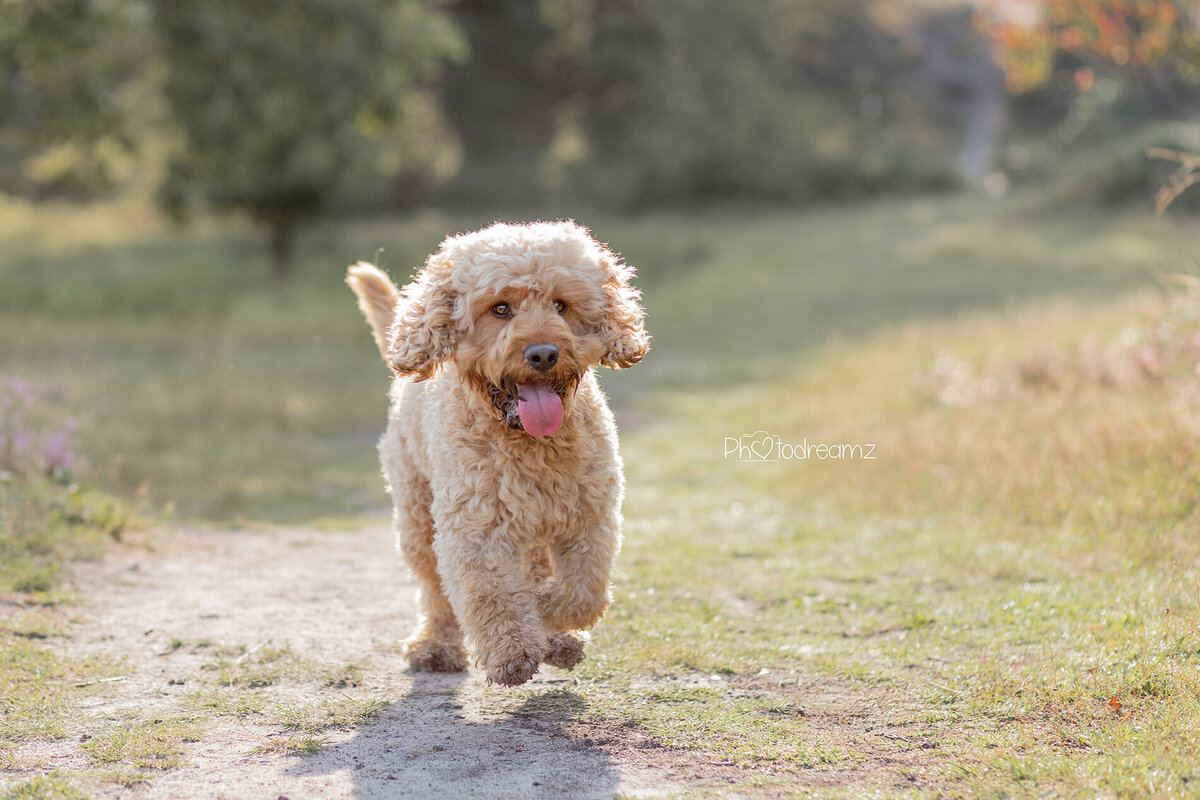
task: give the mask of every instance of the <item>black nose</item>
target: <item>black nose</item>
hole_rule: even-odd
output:
[[[524,357],[527,364],[539,372],[544,372],[550,369],[557,363],[559,356],[559,350],[555,344],[536,344],[528,347],[524,352]]]

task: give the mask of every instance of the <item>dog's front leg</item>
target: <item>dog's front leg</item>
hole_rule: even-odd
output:
[[[610,519],[589,529],[565,536],[551,545],[550,552],[554,573],[539,595],[539,612],[546,627],[552,631],[561,632],[591,629],[601,618],[611,603],[609,584],[610,576],[620,544],[619,519]]]
[[[534,586],[522,573],[521,563],[501,536],[482,531],[465,531],[460,528],[451,533],[435,535],[434,545],[439,569],[447,596],[462,627],[472,643],[476,664],[486,672],[489,681],[506,686],[515,686],[527,682],[537,670],[547,650],[548,635],[538,614]],[[452,530],[439,525],[440,530]]]

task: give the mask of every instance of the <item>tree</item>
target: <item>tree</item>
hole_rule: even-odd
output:
[[[826,93],[817,75],[835,60],[831,47],[845,21],[859,18],[863,4],[857,0],[759,0],[751,3],[722,0],[614,0],[596,4],[584,89],[577,97],[596,172],[614,177],[624,171],[634,202],[706,198],[743,194],[786,199],[805,197],[814,169],[816,140],[842,115],[834,93]]]
[[[268,230],[274,272],[282,276],[291,271],[294,240],[299,223],[327,209],[333,201],[378,190],[380,178],[394,178],[405,170],[420,171],[423,155],[410,150],[427,109],[420,91],[446,60],[462,56],[465,48],[454,26],[427,0],[176,0],[154,4],[154,18],[168,72],[164,90],[169,113],[179,130],[182,148],[171,161],[162,196],[166,209],[181,217],[197,197],[220,209],[244,211]]]
[[[136,0],[0,0],[0,188],[32,195],[60,192],[84,195],[106,187],[110,183],[103,154],[130,150],[135,136],[128,106],[128,86],[142,78],[145,65],[139,55],[145,44],[145,6]]]
[[[792,199],[806,194],[816,135],[842,114],[839,91],[828,91],[809,74],[815,69],[836,71],[838,57],[831,51],[845,21],[862,17],[863,0],[653,0],[458,0],[450,9],[471,39],[472,59],[447,71],[446,109],[463,141],[468,168],[456,186],[460,198],[488,203],[500,198],[535,203],[567,193],[618,202],[692,201],[735,193]]]
[[[577,2],[567,15],[552,14],[560,0],[455,0],[449,11],[470,42],[471,60],[451,67],[445,71],[443,101],[446,114],[462,144],[463,162],[461,173],[450,192],[453,201],[491,206],[497,203],[537,204],[545,191],[539,166],[554,137],[555,120],[564,101],[576,90],[579,60],[586,57],[586,43],[572,42],[564,47],[570,38],[564,27],[570,20],[587,20],[592,9]]]
[[[1104,62],[1128,69],[1149,69],[1165,64],[1193,83],[1200,80],[1200,33],[1185,4],[1177,0],[1040,0],[1029,16],[1016,16],[1006,10],[1012,5],[1001,0],[990,0],[977,18],[978,26],[997,43],[997,57],[1006,74],[1008,88],[1015,93],[1039,88],[1051,77],[1057,56],[1070,54],[1080,62],[1074,78],[1078,88],[1086,92],[1095,80],[1095,73],[1088,63]]]

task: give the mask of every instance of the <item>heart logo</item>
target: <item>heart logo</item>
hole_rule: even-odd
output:
[[[748,435],[749,440],[749,450],[756,460],[772,460],[771,456],[775,449],[776,443],[775,438],[764,431],[757,431],[752,434]]]

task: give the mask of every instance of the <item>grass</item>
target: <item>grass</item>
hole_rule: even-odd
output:
[[[118,666],[107,659],[68,658],[54,645],[67,634],[67,626],[57,607],[69,601],[72,593],[62,582],[62,568],[67,562],[100,557],[107,545],[141,523],[135,504],[93,488],[73,483],[61,464],[56,476],[45,475],[31,454],[47,441],[39,435],[47,404],[34,402],[33,390],[17,382],[0,386],[0,772],[21,766],[16,755],[18,746],[31,740],[62,739],[76,732],[80,719],[78,704],[111,677]],[[66,798],[80,796],[62,776],[53,772],[4,789],[3,798]],[[58,459],[71,451],[61,435],[53,449]]]
[[[356,686],[363,673],[363,666],[353,663],[322,663],[296,653],[290,646],[266,642],[253,646],[173,642],[174,647],[187,647],[210,657],[201,667],[196,678],[206,684],[204,688],[189,693],[183,697],[183,712],[202,721],[223,718],[251,720],[283,728],[288,749],[311,750],[319,740],[316,735],[335,729],[344,729],[368,720],[385,705],[376,699],[351,697],[343,691]],[[282,747],[280,739],[271,739],[270,748]],[[295,687],[300,687],[301,701],[292,697]]]
[[[1155,330],[1171,329],[1170,341],[1195,341],[1198,316],[1194,297],[1181,311],[1144,296],[1098,306],[1044,305],[1013,313],[902,327],[852,345],[830,345],[785,378],[726,396],[676,399],[660,425],[625,440],[630,484],[626,548],[618,604],[597,635],[596,657],[580,667],[594,708],[638,722],[669,745],[697,747],[746,767],[764,763],[799,780],[838,770],[847,785],[924,789],[966,796],[1052,792],[1059,796],[1193,796],[1200,777],[1192,757],[1200,743],[1200,541],[1195,537],[1200,466],[1194,455],[1196,382],[1193,355],[1166,356],[1158,378],[1125,369],[1121,358],[1144,358]],[[879,460],[742,462],[724,456],[723,438],[757,430],[775,432],[784,442],[875,442]],[[989,391],[946,393],[946,380],[993,386]],[[1111,329],[1118,344],[1096,349],[1085,342]],[[884,754],[904,769],[862,769]],[[1049,369],[1071,376],[1049,386],[1039,378]],[[861,724],[829,719],[856,711],[867,715]],[[972,369],[946,370],[944,359],[965,359]]]
[[[629,488],[616,600],[570,690],[519,689],[497,697],[495,712],[557,719],[570,737],[611,735],[615,755],[668,763],[696,797],[736,790],[759,796],[1194,796],[1200,786],[1200,628],[1196,363],[1197,299],[1187,291],[1155,291],[1155,273],[1193,270],[1200,232],[1143,214],[1050,214],[968,200],[929,199],[801,213],[734,213],[624,220],[581,216],[640,268],[656,350],[638,369],[602,376],[622,419]],[[307,521],[363,513],[384,504],[372,445],[384,420],[385,372],[341,278],[345,263],[377,255],[399,278],[446,234],[481,221],[427,216],[310,230],[297,279],[285,288],[271,283],[264,258],[236,229],[177,234],[151,225],[121,238],[100,211],[82,213],[68,240],[57,234],[53,212],[11,217],[0,237],[0,361],[8,372],[53,388],[79,417],[79,439],[101,484],[207,520]],[[268,750],[302,755],[321,747],[322,731],[360,724],[378,711],[377,702],[341,696],[364,677],[361,665],[318,664],[280,644],[235,648],[178,641],[209,658],[202,689],[182,699],[175,723],[201,725],[219,719],[278,725]],[[57,662],[41,640],[61,635],[53,623],[29,616],[6,621],[7,686],[18,687],[9,735],[58,736],[75,693],[51,693],[104,673],[102,666]],[[119,783],[151,776],[154,746],[166,765],[182,738],[156,741],[146,720],[113,727],[94,744]],[[775,445],[871,445],[873,457],[739,460],[726,443],[760,431]],[[50,543],[19,570],[30,587],[62,557]],[[320,703],[297,703],[281,691],[292,685],[325,689]],[[143,743],[121,749],[120,735]]]
[[[285,679],[296,680],[310,679],[320,669],[297,654],[288,646],[264,643],[253,647],[244,645],[216,647],[211,649],[212,659],[201,668],[211,674],[211,681],[218,686],[256,688],[274,685]]]
[[[45,775],[40,775],[5,790],[0,796],[4,800],[85,800],[87,796],[74,787],[66,777],[56,771]]]
[[[148,770],[164,770],[183,765],[186,743],[199,741],[202,737],[202,727],[188,721],[167,721],[156,719],[114,727],[97,736],[88,737],[82,744],[82,749],[94,763],[119,769],[139,771],[148,778],[152,773]],[[125,774],[121,782],[130,785],[127,780],[131,775]]]
[[[85,684],[111,673],[113,665],[99,660],[86,661],[63,658],[40,641],[26,639],[21,624],[9,625],[6,621],[0,652],[0,705],[4,712],[0,720],[0,748],[32,738],[60,738],[73,730],[76,703],[84,694]],[[0,764],[3,764],[3,750],[0,750]]]
[[[60,739],[74,734],[80,721],[79,702],[102,687],[104,679],[114,675],[119,667],[109,659],[66,657],[53,645],[65,635],[67,627],[56,607],[70,599],[70,591],[61,584],[61,568],[66,561],[99,557],[107,544],[138,520],[132,505],[107,494],[39,476],[5,472],[0,478],[0,773],[20,765],[15,755],[18,746],[31,740]],[[4,789],[2,798],[73,798],[82,796],[62,775],[52,772]]]
[[[279,711],[278,720],[291,733],[314,734],[333,729],[347,729],[372,718],[387,704],[375,699],[362,700],[344,696],[329,702],[313,703],[291,706]]]
[[[104,546],[141,522],[133,504],[92,488],[49,480],[36,476],[23,477],[7,474],[0,477],[0,594],[14,592],[28,594],[32,602],[53,602],[59,590],[59,575],[62,565],[71,560],[95,558],[104,552]]]
[[[15,219],[0,245],[0,359],[7,373],[44,383],[59,393],[78,419],[78,438],[104,485],[128,494],[143,488],[155,503],[210,520],[267,519],[292,522],[364,512],[383,504],[373,446],[384,420],[387,375],[343,280],[345,265],[361,258],[378,260],[402,280],[446,232],[469,228],[487,219],[428,214],[413,219],[325,225],[307,232],[295,280],[283,288],[273,281],[255,239],[234,230],[182,234],[147,225],[124,242],[112,234],[128,217],[77,210],[67,234],[54,210]],[[1172,267],[1196,246],[1200,234],[1151,217],[1057,217],[996,209],[972,200],[888,202],[812,213],[748,212],[627,220],[580,214],[640,268],[656,348],[642,369],[604,375],[605,385],[619,402],[650,389],[718,388],[769,376],[830,337],[856,338],[911,320],[1007,307],[1040,296],[1100,296],[1147,283],[1148,271]]]

